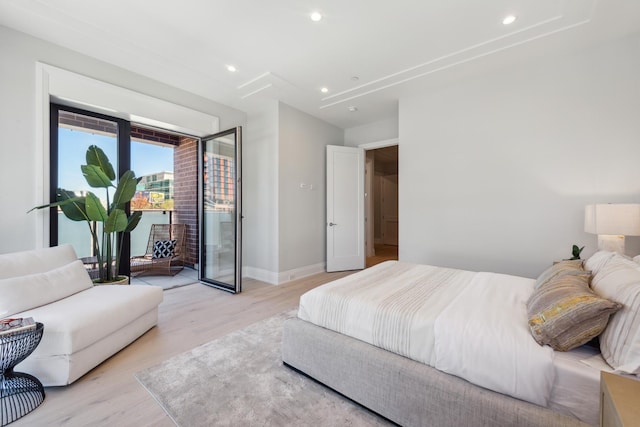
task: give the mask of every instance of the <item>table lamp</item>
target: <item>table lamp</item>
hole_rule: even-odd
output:
[[[640,236],[640,204],[595,204],[585,206],[585,223],[584,228],[585,232],[598,235],[598,250],[603,250],[625,254],[625,236]]]

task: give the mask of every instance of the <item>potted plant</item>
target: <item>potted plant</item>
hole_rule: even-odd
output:
[[[93,192],[88,192],[82,196],[78,196],[74,192],[58,188],[57,193],[57,201],[49,204],[36,207],[30,210],[54,207],[60,207],[65,216],[74,221],[84,221],[88,224],[92,237],[94,253],[97,260],[98,278],[93,281],[100,284],[118,282],[128,278],[118,275],[121,255],[123,233],[132,231],[138,224],[142,214],[141,210],[127,216],[125,208],[135,194],[137,184],[139,180],[132,171],[126,171],[120,178],[116,186],[113,182],[116,176],[113,167],[102,149],[92,144],[87,150],[86,157],[87,164],[80,167],[89,186],[93,188],[104,188],[106,196],[106,207],[102,202]],[[111,202],[109,192],[111,187],[116,189]],[[116,247],[116,239],[120,233],[120,244]],[[102,227],[94,227],[93,223],[100,223]]]
[[[572,257],[567,260],[580,260],[581,258],[581,252],[583,251],[584,247],[585,246],[579,247],[577,245],[573,245],[572,248]]]

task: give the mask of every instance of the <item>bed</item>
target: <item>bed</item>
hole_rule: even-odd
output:
[[[537,280],[493,273],[477,273],[394,261],[383,263],[312,290],[301,296],[298,316],[284,324],[282,355],[285,364],[309,376],[397,424],[408,426],[580,426],[597,425],[599,421],[599,378],[601,370],[614,370],[596,348],[580,344],[615,323],[623,323],[628,304],[616,300],[632,296],[599,295],[588,287],[591,280],[609,286],[615,257],[612,253],[597,253],[587,267],[603,271],[601,275],[582,269],[578,273],[562,265],[552,267]],[[581,296],[578,310],[555,320],[566,323],[568,317],[575,324],[570,339],[574,340],[570,351],[556,352],[550,347],[567,345],[567,332],[558,333],[558,323],[549,322],[556,337],[543,337],[533,321],[536,313],[530,311],[538,293],[548,309],[548,282],[587,282],[589,297]],[[625,258],[634,272],[627,280],[636,283],[640,297],[640,265]],[[627,374],[640,373],[640,362],[636,368],[627,363]],[[587,312],[597,320],[571,317]],[[635,325],[625,338],[636,340]],[[598,307],[585,310],[585,298]],[[551,345],[540,345],[545,339],[553,341]]]

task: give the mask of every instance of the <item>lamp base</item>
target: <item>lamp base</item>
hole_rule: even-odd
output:
[[[619,254],[624,255],[625,253],[625,235],[598,235],[598,249],[601,250],[619,253]]]

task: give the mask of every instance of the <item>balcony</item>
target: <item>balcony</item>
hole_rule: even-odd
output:
[[[169,210],[147,209],[142,209],[143,214],[140,222],[134,231],[130,233],[131,249],[131,256],[141,256],[145,254],[152,224],[167,224],[174,223],[175,213]],[[78,222],[70,220],[60,211],[58,215],[59,238],[61,242],[72,244],[79,258],[89,258],[93,256],[91,235],[85,222]],[[197,270],[193,270],[196,260],[195,242],[187,240],[187,247],[186,266],[190,267],[184,273],[176,275],[174,280],[169,276],[165,278],[161,276],[149,276],[133,280],[132,283],[161,285],[165,289],[182,285],[185,280],[189,280],[188,284],[197,281]],[[189,225],[186,232],[189,233]]]

